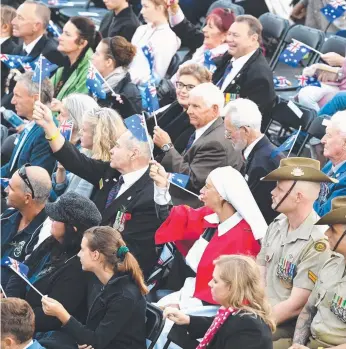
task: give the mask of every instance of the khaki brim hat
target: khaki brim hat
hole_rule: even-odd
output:
[[[338,180],[330,177],[323,173],[320,169],[320,162],[316,160],[308,158],[296,157],[286,158],[280,161],[280,167],[275,170],[271,172],[266,176],[260,179],[263,181],[270,181],[289,180],[298,181],[321,182],[325,182],[338,183]]]
[[[335,198],[332,200],[331,207],[331,211],[322,217],[321,216],[320,220],[315,223],[315,225],[325,225],[342,224],[346,224],[346,196],[342,196]]]

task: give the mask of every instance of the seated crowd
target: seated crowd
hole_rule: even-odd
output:
[[[177,0],[141,0],[143,25],[127,0],[104,0],[108,11],[98,29],[89,17],[75,16],[68,19],[57,39],[47,35],[51,14],[45,3],[28,0],[15,7],[1,5],[1,173],[1,348],[12,349],[136,349],[153,348],[316,349],[323,348],[346,349],[346,92],[346,58],[332,51],[321,56],[325,64],[337,70],[328,74],[312,63],[302,74],[319,79],[319,86],[307,86],[299,90],[293,100],[314,111],[326,130],[321,140],[312,137],[304,151],[313,155],[291,156],[295,143],[287,150],[272,143],[271,112],[278,99],[263,43],[261,22],[251,14],[239,15],[227,8],[214,8],[206,17],[202,28],[192,23],[185,15]],[[300,0],[293,9],[292,18],[312,23],[312,1]],[[157,313],[161,325],[152,331],[148,310]],[[180,46],[187,49],[187,55],[176,64]],[[342,24],[341,18],[334,27]]]

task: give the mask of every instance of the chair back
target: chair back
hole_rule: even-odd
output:
[[[232,0],[217,0],[211,4],[207,12],[206,18],[214,9],[219,8],[227,8],[233,11],[236,16],[241,15],[243,15],[245,12],[244,8],[241,6],[233,3]]]
[[[177,52],[173,57],[167,70],[165,78],[171,78],[177,71],[181,62],[180,56]]]
[[[264,14],[259,17],[259,21],[261,22],[263,28],[262,35],[264,46],[266,50],[266,57],[272,60],[277,54],[280,50],[283,42],[283,39],[290,25],[288,20],[268,12]]]
[[[339,36],[335,35],[331,35],[325,40],[320,49],[320,52],[325,53],[334,52],[340,55],[345,57],[346,53],[346,38]],[[322,61],[318,55],[316,61]]]
[[[326,130],[326,120],[330,120],[331,117],[328,115],[321,115],[323,116],[319,116],[312,120],[312,121],[307,130],[307,131],[311,137],[312,136],[316,138],[321,139],[324,137]]]
[[[151,341],[150,346],[149,344],[148,349],[150,349],[154,348],[154,346],[160,335],[163,329],[165,322],[163,318],[163,313],[161,309],[152,304],[148,302],[147,301],[146,316],[146,339],[147,339]]]

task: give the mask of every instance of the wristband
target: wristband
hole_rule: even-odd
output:
[[[45,135],[45,139],[49,141],[49,142],[53,141],[59,136],[60,132],[58,129],[57,131],[53,136],[49,138]]]

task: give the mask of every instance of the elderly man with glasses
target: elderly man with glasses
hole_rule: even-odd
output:
[[[242,166],[242,157],[240,151],[235,150],[231,142],[224,137],[225,130],[221,116],[221,111],[224,104],[224,98],[222,93],[216,86],[211,83],[204,83],[193,88],[189,94],[187,112],[190,124],[193,126],[194,130],[189,139],[185,144],[185,149],[180,153],[176,147],[176,143],[179,143],[179,137],[173,144],[168,133],[163,130],[157,125],[154,129],[154,143],[162,149],[164,156],[161,162],[167,172],[181,173],[189,176],[189,181],[186,189],[198,194],[204,184],[206,179],[210,172],[217,167],[230,166],[240,170]],[[189,193],[184,192],[180,189],[172,186],[170,191],[174,205],[187,204],[195,208],[201,206],[201,202],[194,196]]]
[[[1,257],[9,257],[22,262],[33,250],[38,241],[41,228],[47,216],[45,210],[45,206],[51,190],[51,180],[47,171],[41,167],[25,164],[18,170],[13,175],[9,181],[6,190],[7,196],[6,203],[9,208],[1,216]],[[12,273],[9,269],[2,267],[1,274],[1,285],[4,287]]]

